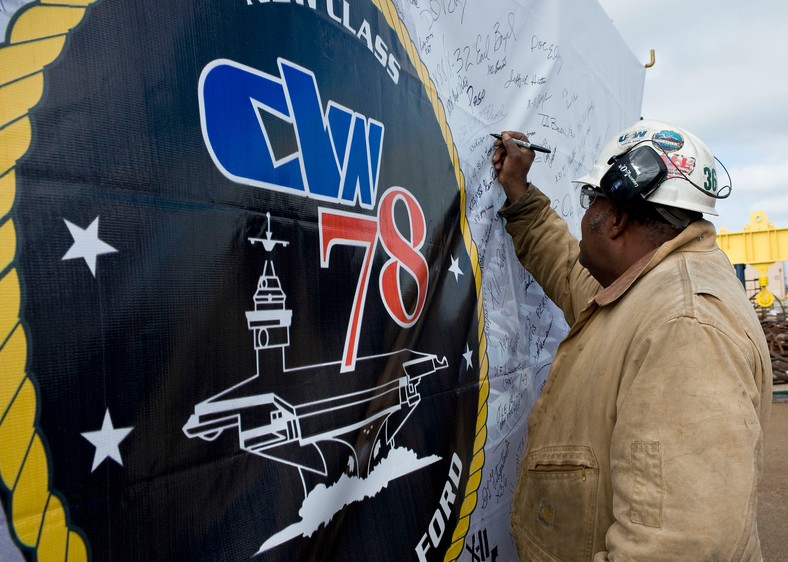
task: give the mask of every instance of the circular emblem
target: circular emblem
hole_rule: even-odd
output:
[[[92,7],[44,72],[45,96],[30,114],[33,141],[15,166],[16,198],[12,212],[21,290],[17,338],[26,338],[29,410],[37,413],[35,451],[46,459],[36,490],[52,486],[52,507],[62,505],[61,515],[24,515],[74,528],[92,559],[289,560],[316,557],[326,559],[457,559],[479,483],[468,474],[482,466],[486,407],[486,361],[481,359],[483,321],[475,277],[479,269],[461,202],[462,174],[440,103],[419,77],[428,75],[388,2],[345,2],[339,14],[330,3],[176,2],[102,2]]]
[[[657,133],[655,133],[652,139],[655,143],[666,151],[669,152],[680,150],[684,144],[684,139],[680,134],[674,131],[664,130]]]

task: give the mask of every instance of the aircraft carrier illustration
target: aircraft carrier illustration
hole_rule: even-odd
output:
[[[187,436],[212,441],[226,431],[237,431],[240,448],[247,452],[295,467],[299,470],[306,497],[314,480],[331,482],[337,479],[337,459],[341,460],[340,472],[362,478],[366,477],[391,448],[397,435],[421,401],[419,386],[424,378],[448,367],[448,359],[407,349],[357,359],[355,372],[340,374],[340,361],[287,369],[285,352],[290,345],[290,330],[293,313],[287,306],[287,297],[276,273],[273,258],[266,257],[253,299],[255,308],[246,312],[247,327],[252,332],[258,370],[255,375],[195,405],[194,412],[182,429]],[[296,403],[275,392],[258,392],[269,387],[270,378],[284,376],[301,380],[344,380],[352,383],[353,389],[348,392],[348,385],[319,385],[319,389],[334,389],[337,393],[314,400]],[[272,239],[269,214],[266,238],[249,238],[252,244],[261,244],[267,255],[288,242]],[[378,384],[369,388],[360,388],[356,380],[374,380]],[[269,373],[271,362],[276,363],[277,354],[281,354],[281,368]]]

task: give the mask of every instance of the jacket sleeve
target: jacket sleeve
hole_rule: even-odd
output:
[[[542,192],[532,185],[525,194],[515,202],[505,206],[498,212],[506,221],[506,229],[512,238],[516,254],[521,264],[531,273],[550,299],[564,312],[567,322],[571,327],[580,312],[598,291],[600,286],[587,270],[578,263],[579,249],[578,241],[569,231],[566,224],[550,207],[550,201]]]
[[[756,350],[746,342],[735,340],[718,328],[689,317],[679,317],[654,327],[644,340],[634,347],[624,371],[610,453],[614,522],[606,534],[606,552],[596,553],[595,562],[626,560],[757,560],[760,550],[754,518],[758,483],[762,467],[762,428],[759,418],[761,398],[752,373],[758,372]]]

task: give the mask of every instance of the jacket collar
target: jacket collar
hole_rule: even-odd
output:
[[[709,251],[715,247],[716,233],[713,224],[705,220],[698,220],[687,227],[677,236],[642,257],[608,287],[602,290],[594,297],[594,301],[600,306],[606,306],[618,300],[634,283],[638,279],[643,276],[659,264],[669,255],[678,251]]]

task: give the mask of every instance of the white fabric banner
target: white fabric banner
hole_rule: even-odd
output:
[[[553,199],[553,207],[565,218],[571,230],[579,237],[581,213],[578,187],[570,181],[589,171],[595,156],[612,135],[639,119],[646,70],[630,51],[596,0],[570,2],[439,0],[401,0],[397,6],[444,105],[465,175],[467,215],[481,264],[490,385],[484,469],[461,561],[513,560],[517,557],[509,531],[510,508],[520,460],[527,444],[526,421],[544,383],[557,345],[568,330],[562,315],[518,262],[510,239],[497,212],[505,199],[490,164],[493,140],[488,134],[512,129],[524,132],[531,141],[551,149],[549,156],[538,152],[529,179]]]

